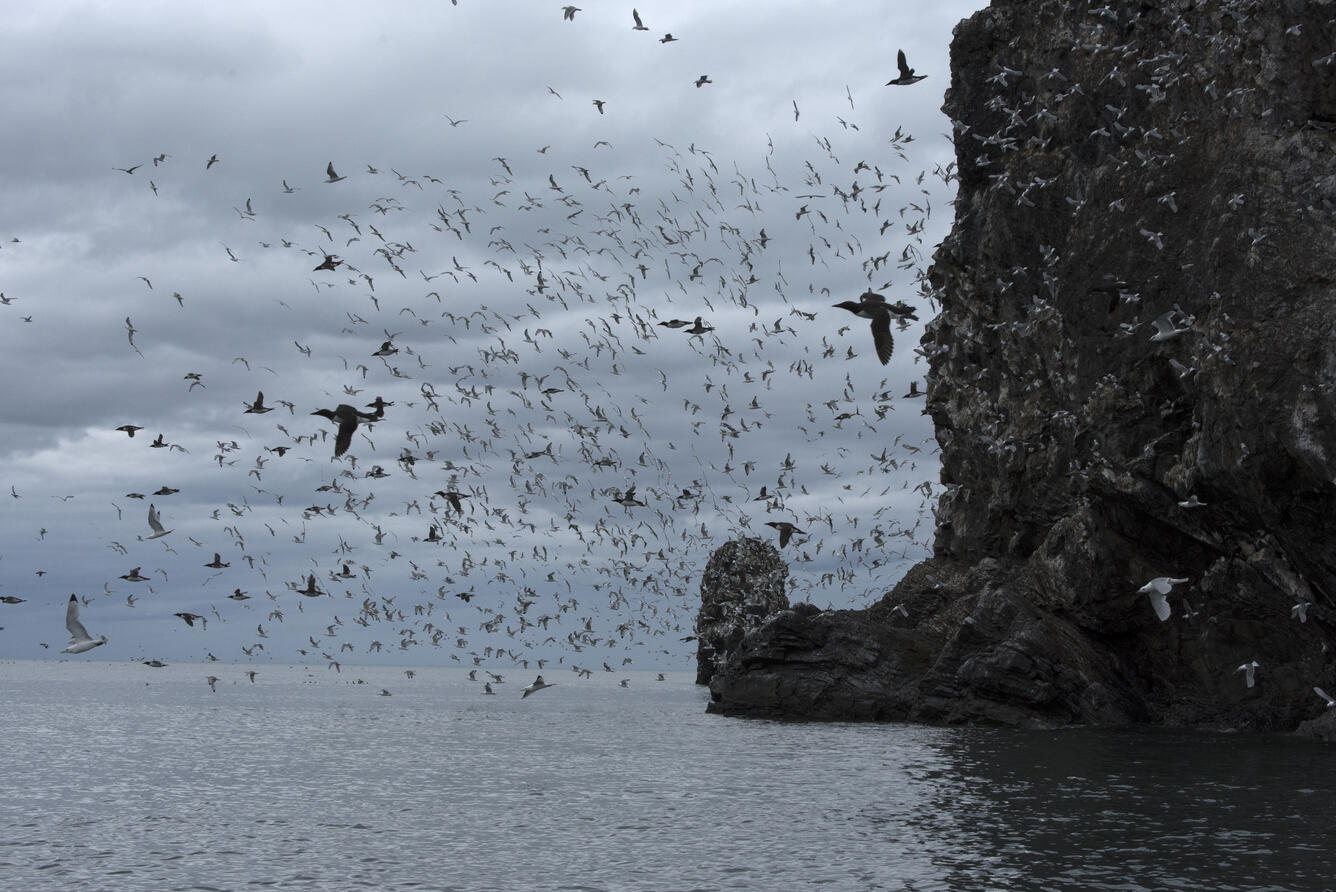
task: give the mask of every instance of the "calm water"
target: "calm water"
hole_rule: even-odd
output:
[[[582,681],[560,671],[546,674],[560,685],[520,701],[531,674],[510,672],[489,698],[459,670],[360,668],[334,671],[264,666],[252,685],[237,666],[0,662],[0,890],[316,889],[581,890],[848,889],[1330,889],[1336,886],[1336,749],[1282,737],[1134,731],[1026,732],[882,725],[797,725],[722,719],[704,714],[705,695],[686,674],[623,673]],[[214,694],[203,681],[210,672],[221,679]]]

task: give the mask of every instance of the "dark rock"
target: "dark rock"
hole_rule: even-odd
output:
[[[936,253],[930,277],[941,310],[921,342],[929,361],[927,409],[936,425],[946,492],[938,505],[934,554],[869,611],[781,615],[747,635],[711,681],[712,709],[732,714],[1046,725],[1137,722],[1289,730],[1325,711],[1312,686],[1336,687],[1336,282],[1336,22],[1333,3],[1187,2],[1096,5],[1072,0],[996,0],[956,29],[945,109],[955,122],[959,192],[953,229]],[[1139,587],[1157,575],[1189,579],[1170,594],[1172,617],[1161,623]],[[1260,665],[1251,689],[1236,668],[1255,659]],[[1306,623],[1291,617],[1293,604],[1311,602]]]
[[[768,617],[789,607],[786,591],[788,569],[775,547],[759,539],[744,538],[729,542],[717,549],[708,562],[701,583],[701,606],[696,625],[698,644],[698,684],[708,684],[718,663],[728,655],[743,639],[746,632],[758,626]]]

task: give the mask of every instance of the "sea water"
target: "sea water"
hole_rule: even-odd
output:
[[[558,686],[520,698],[534,671],[492,669],[505,677],[491,697],[461,669],[322,668],[261,665],[252,683],[244,666],[174,664],[164,668],[76,660],[0,664],[0,890],[235,890],[248,889],[613,890],[1336,889],[1336,749],[1279,735],[1084,729],[1049,732],[879,724],[801,724],[729,719],[705,714],[707,694],[687,673],[606,673],[584,680],[549,664],[543,674]]]

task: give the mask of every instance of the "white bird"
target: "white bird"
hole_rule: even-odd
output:
[[[1235,671],[1245,673],[1245,681],[1248,688],[1254,687],[1255,681],[1255,671],[1260,665],[1257,661],[1253,660],[1239,666]]]
[[[1334,698],[1320,687],[1314,686],[1313,691],[1326,702],[1325,704],[1327,708],[1336,708],[1336,698]]]
[[[1201,502],[1195,494],[1193,494],[1186,499],[1177,503],[1177,505],[1181,508],[1189,509],[1201,507],[1205,507],[1207,503]]]
[[[1174,309],[1161,315],[1151,322],[1156,331],[1149,339],[1153,342],[1166,341],[1177,337],[1190,330],[1193,319],[1176,307]]]
[[[71,635],[70,643],[61,653],[79,654],[106,643],[107,639],[104,635],[94,639],[87,631],[79,619],[79,602],[77,596],[72,594],[67,606],[66,617],[66,626]]]
[[[533,683],[523,689],[522,695],[522,699],[547,687],[556,686],[556,683],[546,683],[541,675],[538,675]]]
[[[1171,607],[1166,597],[1171,592],[1174,585],[1187,582],[1188,578],[1157,577],[1151,580],[1140,588],[1137,592],[1147,594],[1157,615],[1161,622],[1168,620],[1171,614]]]
[[[1291,609],[1291,614],[1292,618],[1297,618],[1301,623],[1306,623],[1307,619],[1307,609],[1311,606],[1311,602],[1305,602],[1296,603]]]
[[[161,537],[173,532],[164,528],[160,521],[154,505],[151,503],[149,508],[148,517],[148,524],[153,531],[152,535],[147,538],[151,540]]]

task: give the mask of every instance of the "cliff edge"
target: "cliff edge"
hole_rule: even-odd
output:
[[[953,229],[936,252],[930,278],[942,310],[921,343],[929,358],[928,403],[943,455],[934,557],[916,567],[879,604],[865,611],[782,611],[736,646],[710,679],[713,712],[798,718],[858,718],[1035,725],[1151,723],[1287,730],[1325,714],[1314,685],[1336,692],[1336,337],[1336,1],[1103,3],[1068,0],[998,0],[956,27],[945,110],[953,121],[960,185]],[[1142,587],[1157,576],[1174,579],[1165,620]]]

